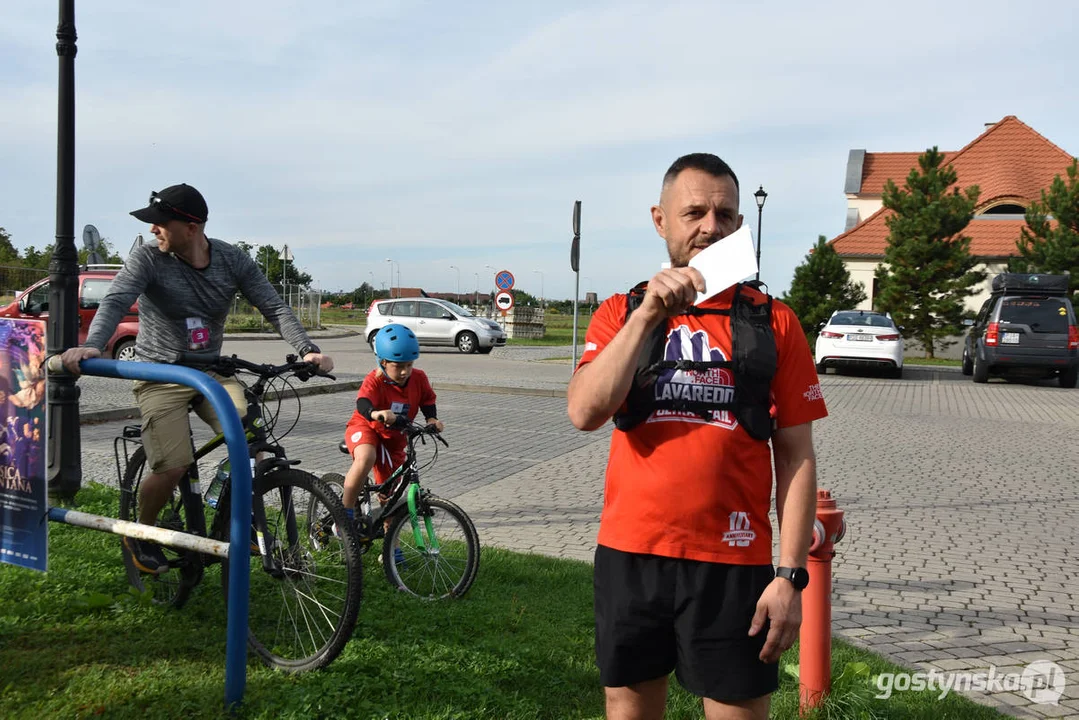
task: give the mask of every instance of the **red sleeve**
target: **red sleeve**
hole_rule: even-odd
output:
[[[422,407],[436,404],[437,397],[432,387],[426,374],[422,371],[416,370],[415,372],[419,374],[421,382],[420,385],[420,394],[419,407]]]
[[[594,360],[625,324],[626,298],[625,294],[618,294],[610,297],[601,304],[591,318],[585,337],[585,346],[577,369]]]
[[[378,376],[377,371],[372,371],[365,377],[357,396],[357,400],[361,398],[366,398],[371,402],[374,409],[386,409],[381,388],[381,380]]]
[[[778,369],[772,385],[777,415],[777,426],[781,428],[794,426],[826,417],[827,411],[812,355],[807,340],[796,315],[789,307],[778,301],[773,302],[773,328],[776,338],[778,357]]]

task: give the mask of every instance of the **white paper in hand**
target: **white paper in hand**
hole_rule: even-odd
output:
[[[753,241],[749,227],[743,224],[738,230],[695,255],[689,262],[689,266],[699,271],[705,280],[706,292],[698,294],[695,304],[699,304],[752,275],[758,272]]]

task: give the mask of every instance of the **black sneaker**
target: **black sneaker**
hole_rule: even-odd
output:
[[[122,540],[124,546],[131,555],[134,564],[139,571],[149,574],[158,575],[169,571],[169,564],[159,544],[124,536]]]

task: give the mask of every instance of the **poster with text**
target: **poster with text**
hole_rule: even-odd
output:
[[[0,319],[0,416],[5,420],[0,432],[0,561],[42,571],[47,570],[47,488],[45,446],[46,426],[46,378],[45,373],[46,323],[41,320]]]

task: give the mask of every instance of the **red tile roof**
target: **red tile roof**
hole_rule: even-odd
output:
[[[1040,198],[1041,189],[1048,187],[1054,177],[1063,174],[1074,158],[1066,152],[1014,116],[1007,116],[986,130],[960,151],[944,151],[945,162],[951,163],[957,173],[957,186],[964,187],[976,184],[980,187],[979,207],[1006,199],[1021,200],[1023,205]],[[860,195],[880,195],[888,178],[901,186],[911,169],[917,167],[919,152],[865,153]]]
[[[860,195],[881,195],[887,179],[891,179],[900,187],[912,169],[918,167],[919,152],[883,152],[871,153],[867,152],[864,160]],[[946,163],[956,152],[952,151],[944,153]]]
[[[1064,174],[1073,161],[1072,156],[1013,116],[1005,116],[958,152],[945,152],[945,162],[949,162],[957,172],[957,186],[964,187],[977,184],[981,190],[977,211],[1007,200],[1024,206],[1040,198],[1042,189],[1047,188],[1055,176]],[[973,220],[963,232],[972,238],[971,253],[980,257],[1004,257],[1017,254],[1015,243],[1025,222],[1018,219]],[[866,153],[860,195],[881,195],[887,178],[901,186],[911,169],[916,167],[920,153]],[[890,211],[880,210],[855,227],[830,241],[841,256],[883,257],[888,231],[885,220]]]
[[[971,221],[962,233],[971,239],[970,253],[976,257],[1006,257],[1018,255],[1016,244],[1026,223],[1021,219],[979,219]],[[857,226],[830,241],[838,254],[843,257],[883,258],[889,232],[886,221],[891,211],[882,209]]]

